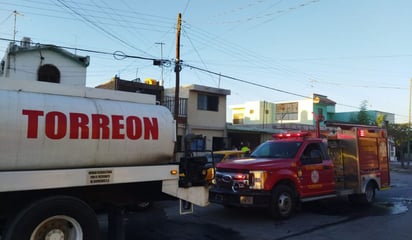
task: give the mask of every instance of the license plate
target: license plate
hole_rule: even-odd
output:
[[[253,203],[253,197],[249,196],[240,196],[240,202],[241,204],[245,204],[252,205]]]

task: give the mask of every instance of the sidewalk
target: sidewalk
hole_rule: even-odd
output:
[[[402,168],[402,165],[400,161],[391,161],[389,162],[390,166],[390,170],[393,171],[405,173],[412,173],[412,162],[409,162],[409,167],[408,164],[405,160],[404,164],[404,168]]]

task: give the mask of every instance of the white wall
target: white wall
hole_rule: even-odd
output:
[[[75,86],[85,86],[86,82],[86,68],[75,61],[74,60],[56,52],[48,50],[41,50],[41,56],[39,51],[34,51],[20,52],[15,56],[9,55],[10,59],[9,60],[10,66],[6,71],[5,77],[15,80],[22,80],[37,81],[37,71],[41,64],[50,64],[55,66],[59,69],[60,73],[60,84],[70,85]],[[43,61],[40,57],[43,56]]]

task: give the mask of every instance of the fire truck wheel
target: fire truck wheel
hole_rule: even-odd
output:
[[[369,182],[366,187],[365,192],[366,193],[362,194],[360,200],[362,204],[372,204],[374,202],[375,198],[375,185],[371,182]]]
[[[349,201],[355,204],[360,205],[369,205],[373,203],[375,199],[375,191],[376,187],[374,183],[373,182],[369,182],[366,187],[365,192],[366,193],[360,194],[353,194],[348,196]]]
[[[39,239],[67,239],[78,240],[82,239],[99,240],[99,226],[95,212],[87,204],[80,200],[69,196],[55,196],[39,200],[31,204],[19,212],[6,228],[6,232],[2,239],[3,240]]]
[[[289,218],[292,214],[294,210],[295,206],[295,201],[293,191],[291,188],[285,185],[279,185],[273,190],[272,195],[271,203],[269,209],[269,211],[272,217],[276,219],[285,219]]]

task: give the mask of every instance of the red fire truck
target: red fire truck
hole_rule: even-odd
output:
[[[387,141],[387,133],[385,129],[374,126],[343,124],[328,124],[329,131],[319,136],[320,130],[315,133],[307,132],[299,132],[273,135],[275,139],[264,142],[251,153],[250,158],[221,163],[216,165],[216,182],[209,192],[209,201],[227,206],[258,207],[268,208],[271,215],[276,218],[289,218],[299,203],[334,197],[347,196],[349,200],[365,204],[373,203],[375,196],[375,190],[389,189],[390,183]]]

